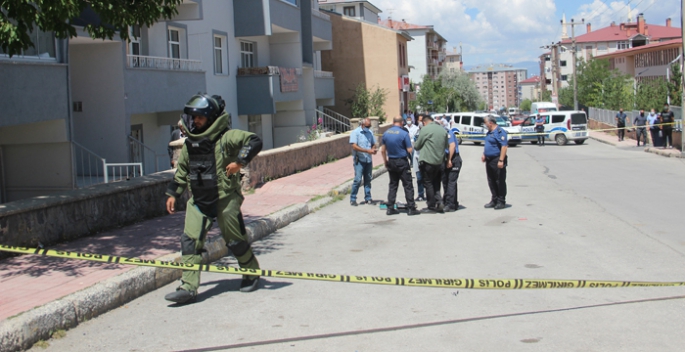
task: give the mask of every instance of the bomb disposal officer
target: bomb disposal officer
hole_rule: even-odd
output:
[[[407,205],[407,214],[411,216],[420,214],[415,205],[412,178],[412,170],[408,159],[412,154],[412,144],[408,133],[406,129],[402,128],[403,120],[400,116],[393,119],[393,126],[383,134],[382,141],[381,153],[390,178],[386,214],[391,216],[400,212],[394,208],[396,200],[396,196],[400,180],[402,181]]]
[[[491,201],[483,206],[486,208],[493,208],[497,210],[505,208],[507,191],[506,182],[507,150],[508,136],[506,131],[497,125],[495,117],[491,115],[485,117],[487,132],[484,143],[484,152],[481,160],[486,164],[486,171],[488,183],[491,193]]]

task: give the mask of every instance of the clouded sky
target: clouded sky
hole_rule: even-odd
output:
[[[568,21],[572,18],[579,22],[583,17],[586,23],[591,22],[593,30],[608,26],[613,21],[618,23],[627,21],[630,6],[633,22],[639,13],[643,13],[647,24],[665,25],[666,18],[672,18],[673,25],[679,27],[681,21],[680,0],[625,0],[619,1],[601,0],[407,0],[369,0],[382,10],[381,17],[385,20],[389,15],[394,20],[405,20],[411,23],[426,25],[434,25],[435,30],[448,40],[448,50],[462,42],[465,66],[494,63],[510,63],[526,61],[536,61],[543,50],[539,47],[560,40],[561,30],[560,21],[564,12]],[[586,30],[585,26],[576,26],[576,35],[584,34]]]

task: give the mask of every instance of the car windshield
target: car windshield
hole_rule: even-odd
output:
[[[499,126],[507,126],[507,122],[504,118],[500,117],[496,117],[496,121]]]

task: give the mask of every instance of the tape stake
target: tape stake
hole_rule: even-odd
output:
[[[521,279],[463,278],[408,278],[373,276],[354,276],[330,274],[240,268],[223,265],[199,264],[189,264],[172,261],[166,261],[149,259],[131,258],[99,254],[74,252],[4,245],[0,245],[0,251],[22,254],[37,255],[67,259],[85,260],[105,263],[109,263],[160,268],[202,271],[225,274],[259,276],[287,279],[386,285],[422,287],[501,290],[538,289],[595,288],[642,287],[670,287],[685,286],[685,282],[608,281],[596,280]]]

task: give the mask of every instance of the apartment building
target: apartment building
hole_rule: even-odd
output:
[[[383,11],[368,1],[342,0],[318,0],[319,9],[322,10],[338,13],[348,17],[377,24],[379,20],[379,15]]]
[[[408,23],[405,20],[395,21],[389,18],[379,22],[382,26],[397,30],[406,31],[413,39],[408,45],[408,61],[411,68],[409,75],[410,81],[416,83],[420,83],[426,75],[434,79],[443,71],[446,55],[446,46],[447,40],[436,31],[432,25],[419,25]]]
[[[394,30],[374,23],[335,13],[330,13],[333,35],[333,49],[322,53],[322,59],[323,69],[332,72],[335,77],[335,91],[337,92],[334,110],[339,113],[352,117],[350,106],[347,101],[352,98],[355,89],[359,83],[364,83],[370,89],[380,88],[387,93],[384,109],[387,119],[400,115],[403,110],[408,108],[409,93],[409,66],[407,54],[408,42],[412,40],[411,36],[405,31]]]
[[[17,83],[3,86],[2,91],[7,98],[0,105],[7,113],[0,121],[0,203],[70,189],[104,181],[104,176],[126,176],[169,169],[168,143],[172,126],[176,125],[185,103],[192,95],[201,92],[221,95],[226,101],[233,127],[252,131],[263,137],[265,149],[296,143],[299,133],[314,123],[317,107],[332,105],[334,100],[334,80],[330,72],[320,72],[320,51],[332,49],[330,18],[318,10],[318,2],[310,0],[184,0],[178,8],[179,12],[172,20],[158,22],[149,27],[133,27],[128,30],[135,38],[129,43],[119,40],[94,40],[80,28],[76,38],[58,40],[50,33],[37,33],[38,49],[10,58],[0,52],[0,81]],[[86,12],[73,22],[79,27],[100,21],[95,13]],[[136,162],[142,163],[142,171],[129,167]],[[123,171],[111,164],[127,164]]]
[[[460,53],[455,46],[452,51],[446,51],[444,63],[444,69],[446,72],[450,72],[454,73],[463,71],[463,64],[461,51]]]
[[[682,37],[681,29],[673,26],[670,18],[665,20],[665,25],[647,24],[642,14],[638,14],[635,22],[629,21],[619,24],[613,23],[607,27],[592,31],[591,23],[586,25],[586,33],[575,37],[576,44],[577,58],[582,58],[587,61],[594,57],[610,54],[617,51],[640,47],[653,43],[662,42]],[[568,81],[572,76],[573,67],[572,46],[572,40],[564,30],[561,39],[558,58],[559,74],[562,88],[569,85]]]
[[[519,82],[518,92],[519,94],[519,103],[526,99],[533,101],[541,99],[541,78],[538,76],[535,76]]]
[[[666,80],[670,73],[670,68],[671,64],[679,61],[679,58],[683,53],[682,39],[674,39],[666,41],[653,43],[638,47],[618,51],[608,54],[597,56],[596,59],[609,59],[610,69],[616,69],[633,77],[637,83],[657,79],[661,79]]]
[[[527,70],[506,65],[501,65],[479,66],[474,69],[467,71],[471,80],[475,83],[478,90],[489,109],[496,109],[519,106],[520,102],[518,91],[518,83],[526,79],[527,75]]]

